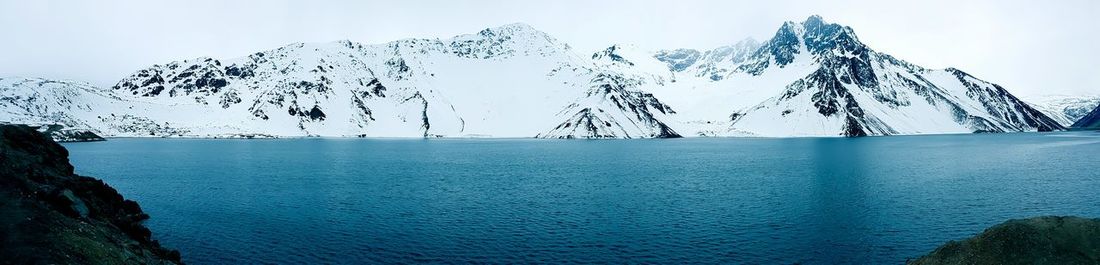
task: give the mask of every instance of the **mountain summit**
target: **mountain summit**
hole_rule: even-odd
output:
[[[829,23],[818,16],[812,16],[802,23],[785,22],[772,38],[766,41],[743,62],[732,66],[725,76],[711,79],[718,83],[713,86],[756,92],[743,108],[731,114],[730,132],[761,136],[818,135],[838,134],[848,136],[968,132],[1044,131],[1064,129],[1061,125],[1023,102],[997,85],[980,80],[957,69],[929,70],[875,51],[862,43],[850,27]]]

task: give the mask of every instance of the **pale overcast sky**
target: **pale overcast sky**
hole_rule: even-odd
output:
[[[0,0],[0,76],[25,76],[88,81],[96,85],[109,86],[138,69],[160,63],[203,56],[231,58],[296,42],[325,42],[344,39],[366,43],[381,43],[403,38],[445,38],[514,22],[527,23],[586,53],[616,43],[631,43],[647,49],[690,48],[711,48],[751,37],[762,41],[768,39],[784,21],[801,21],[815,13],[829,21],[853,27],[860,39],[876,50],[931,68],[956,67],[1022,95],[1049,94],[1100,94],[1100,22],[1094,16],[1100,15],[1100,0],[1036,1],[863,1],[859,0],[805,1],[590,1],[274,1],[152,1],[148,0],[118,1]]]

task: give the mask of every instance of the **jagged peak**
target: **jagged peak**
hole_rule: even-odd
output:
[[[462,56],[484,58],[495,57],[502,54],[510,55],[514,52],[520,54],[540,54],[545,55],[570,50],[570,46],[560,42],[548,34],[529,25],[521,23],[513,23],[496,27],[487,28],[475,34],[460,35],[449,40],[451,48],[456,49],[456,53]],[[486,45],[492,46],[482,50]],[[469,53],[480,53],[475,55]]]
[[[624,58],[639,52],[639,48],[637,46],[630,44],[614,44],[603,50],[593,53],[591,58],[598,61],[603,60],[610,60],[610,63],[620,63],[632,66],[635,64],[625,58]]]
[[[534,32],[543,33],[528,24],[520,22],[514,22],[516,23],[511,23],[495,27],[486,28],[484,31],[505,32]]]
[[[800,50],[800,45],[804,45],[806,50],[814,54],[819,54],[832,49],[839,48],[849,51],[861,50],[865,48],[858,38],[850,27],[834,23],[829,23],[820,16],[814,14],[801,23],[790,21],[785,22],[776,33],[774,37],[766,42],[765,46],[771,46],[772,50],[779,49],[783,51],[795,51]]]
[[[505,36],[513,38],[522,36],[546,39],[546,40],[557,43],[557,41],[548,34],[524,23],[512,23],[494,27],[486,28],[478,32],[476,35],[483,37],[492,38]],[[470,36],[470,34],[465,34],[454,37],[457,39]]]
[[[858,42],[858,38],[853,29],[847,26],[829,22],[818,15],[812,15],[802,22],[786,21],[768,42],[776,42],[776,39],[784,39],[794,36],[803,40],[814,38],[823,41],[832,41],[843,38],[852,40]]]
[[[737,42],[732,46],[737,47],[758,47],[762,44],[754,38],[750,37],[747,37]]]
[[[953,67],[948,67],[943,70],[947,72],[960,77],[960,78],[965,77],[975,78],[973,76],[957,68]]]
[[[810,16],[805,20],[801,23],[804,27],[808,28],[812,25],[820,25],[825,24],[825,23],[824,19],[819,15],[815,14]]]
[[[849,35],[855,39],[855,33],[850,27],[834,23],[827,22],[818,16],[814,16],[802,23],[802,26],[805,31],[805,34],[825,34],[833,36],[837,36],[845,34]]]
[[[786,21],[780,27],[772,39],[783,36],[802,36],[805,30],[805,29],[801,23],[797,23],[792,21]]]
[[[632,44],[621,44],[617,43],[612,45],[597,53],[614,53],[617,51],[631,51],[639,49],[636,45]]]

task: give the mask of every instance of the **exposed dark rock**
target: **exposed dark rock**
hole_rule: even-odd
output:
[[[988,229],[976,236],[962,241],[950,241],[927,255],[908,264],[1100,264],[1100,219],[1088,219],[1076,217],[1061,217],[1047,216],[1025,219],[1011,220]]]
[[[224,71],[227,76],[231,76],[243,79],[246,79],[254,76],[257,65],[253,64],[249,64],[242,67],[235,64],[227,66]]]
[[[618,74],[608,73],[601,73],[589,81],[592,85],[587,93],[587,97],[602,98],[610,102],[609,106],[583,106],[574,103],[566,107],[565,113],[575,113],[548,133],[536,135],[537,138],[559,138],[563,139],[582,138],[635,138],[639,137],[662,138],[678,138],[683,137],[659,119],[657,115],[676,114],[671,107],[660,102],[653,94],[635,90],[636,86],[640,85],[642,81],[628,78]],[[617,118],[613,115],[608,114],[605,108],[611,111],[620,111],[628,117],[624,120]],[[642,132],[639,136],[630,134],[636,129]]]
[[[135,202],[126,199],[99,179],[75,175],[66,150],[48,137],[30,127],[21,125],[0,125],[0,264],[180,264],[179,252],[161,247],[159,243],[151,238],[151,232],[141,224],[148,217]]]
[[[431,127],[428,115],[428,102],[418,91],[411,96],[403,100],[407,102],[411,100],[418,100],[422,102],[421,121],[422,122],[421,127],[423,131],[423,136],[427,138],[430,134],[429,131]]]
[[[617,46],[612,46],[608,48],[603,51],[592,54],[592,59],[596,60],[600,60],[604,58],[608,58],[615,63],[622,63],[627,65],[634,66],[634,63],[629,61],[615,52],[621,47]]]
[[[308,117],[312,120],[324,120],[326,116],[316,104],[308,113]]]

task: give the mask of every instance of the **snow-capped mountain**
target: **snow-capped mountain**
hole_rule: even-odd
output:
[[[725,46],[702,52],[692,49],[680,49],[668,51],[659,51],[654,57],[659,60],[667,63],[671,71],[682,73],[686,73],[693,76],[698,77],[708,78],[714,81],[719,81],[731,73],[740,65],[749,59],[760,48],[760,44],[752,38],[748,38],[730,46]]]
[[[140,71],[120,82],[113,89],[139,97],[176,104],[200,105],[224,120],[209,125],[210,117],[197,117],[180,126],[189,130],[208,130],[213,126],[235,126],[230,131],[263,132],[279,135],[380,136],[457,136],[484,135],[508,137],[519,136],[529,137],[554,123],[549,120],[557,110],[568,104],[571,96],[563,82],[579,82],[581,75],[556,78],[550,76],[552,70],[563,68],[571,72],[583,69],[583,60],[573,55],[568,46],[526,25],[515,24],[485,30],[476,34],[459,36],[449,40],[409,39],[378,45],[364,45],[347,41],[319,44],[295,44],[238,58],[223,61],[207,58],[160,65]],[[486,73],[501,73],[491,77]]]
[[[1072,125],[1073,128],[1081,129],[1094,130],[1100,130],[1100,106],[1096,106],[1093,110],[1082,117],[1073,124]]]
[[[89,84],[69,81],[59,81],[31,78],[9,78],[0,78],[0,113],[4,122],[27,124],[34,124],[57,123],[69,125],[69,127],[91,127],[87,122],[87,115],[94,112],[103,103],[109,103],[119,100]]]
[[[223,136],[230,135],[414,137],[637,138],[694,136],[843,136],[1060,130],[1064,126],[1013,96],[1003,88],[954,69],[936,70],[923,68],[872,50],[859,41],[851,28],[825,22],[816,15],[801,23],[785,22],[773,38],[760,43],[751,39],[710,50],[681,49],[650,52],[628,45],[616,45],[590,54],[578,52],[547,34],[522,24],[506,25],[448,39],[408,39],[370,46],[348,41],[314,44],[295,44],[232,59],[199,58],[143,68],[109,88],[99,89],[80,83],[25,79],[0,79],[0,105],[3,121],[65,124],[70,127],[86,127],[108,136]]]
[[[728,116],[731,124],[725,133],[767,136],[803,136],[836,135],[852,136],[937,133],[1044,131],[1064,129],[1060,124],[1015,97],[1002,87],[976,78],[958,69],[933,70],[920,67],[873,50],[861,42],[851,28],[826,22],[816,15],[801,23],[787,22],[777,32],[773,38],[761,44],[751,55],[695,67],[680,60],[670,60],[658,57],[669,64],[670,69],[715,69],[712,65],[723,65],[708,78],[712,81],[699,86],[707,90],[739,91],[717,100],[739,108]],[[679,106],[673,101],[668,102],[674,107]],[[688,75],[700,76],[699,71]]]
[[[620,73],[597,68],[594,60],[577,54],[568,46],[526,25],[513,24],[447,39],[407,39],[379,45],[364,45],[347,41],[317,44],[295,44],[234,59],[203,58],[174,62],[137,71],[108,90],[85,88],[89,95],[107,98],[78,102],[90,116],[54,121],[100,129],[108,135],[184,135],[207,136],[246,134],[396,137],[467,136],[572,138],[577,137],[675,137],[675,133],[655,120],[648,109],[661,105],[635,88],[633,81],[624,80]],[[153,132],[131,128],[132,119],[163,127]],[[21,117],[48,117],[25,111],[17,111]],[[599,120],[585,125],[575,119]],[[575,125],[592,126],[579,129],[566,129]],[[97,107],[103,105],[121,106],[125,108]]]
[[[1098,105],[1100,105],[1100,95],[1046,95],[1026,100],[1034,107],[1038,109],[1057,121],[1064,126],[1068,127],[1088,114]]]

